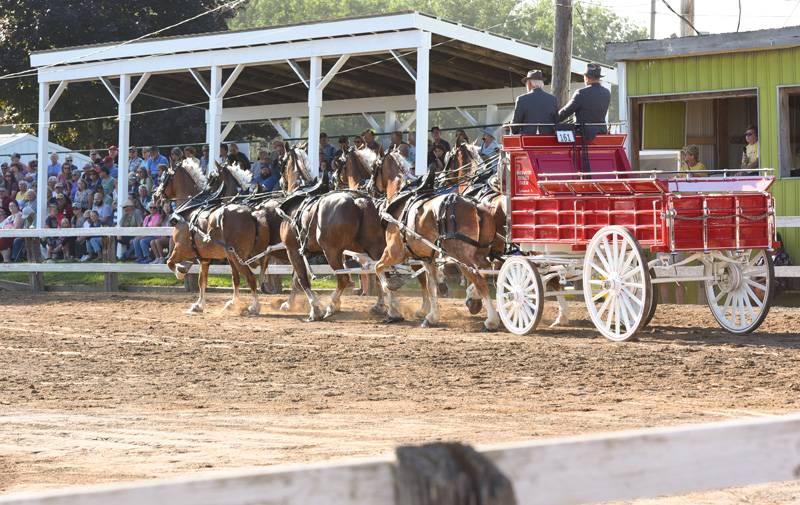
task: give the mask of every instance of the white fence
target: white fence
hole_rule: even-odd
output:
[[[755,484],[796,479],[800,476],[800,414],[778,417],[555,439],[481,448],[482,452],[512,481],[518,505],[570,505],[674,495]],[[386,457],[299,466],[280,466],[257,471],[219,473],[183,478],[97,486],[45,492],[16,493],[0,497],[0,505],[349,505],[392,505],[396,503],[394,490],[395,484],[394,457]]]

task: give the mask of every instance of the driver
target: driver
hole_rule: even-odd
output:
[[[598,135],[607,133],[607,128],[605,124],[608,109],[611,97],[610,91],[601,85],[601,66],[597,63],[588,63],[584,77],[585,87],[575,92],[568,104],[558,112],[558,122],[562,122],[574,114],[576,123],[583,125],[582,132],[585,140],[590,141]],[[596,125],[592,123],[603,123]]]

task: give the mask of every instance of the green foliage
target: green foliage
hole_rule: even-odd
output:
[[[30,69],[30,54],[36,51],[74,46],[129,40],[173,24],[222,4],[228,0],[128,0],[124,1],[94,0],[4,0],[0,9],[0,76]],[[116,104],[99,82],[72,84],[54,110],[52,121],[111,115],[116,114]],[[134,118],[132,122],[133,143],[140,145],[158,140],[166,142],[187,130],[185,125],[199,124],[197,138],[202,138],[204,120],[202,110],[186,109],[164,114],[153,114]],[[38,84],[34,76],[20,79],[0,80],[0,122],[37,122]],[[70,143],[80,137],[80,145],[106,146],[117,141],[117,123],[110,120],[52,126],[52,141]],[[233,13],[224,9],[170,30],[164,35],[181,35],[226,29],[226,21]],[[152,109],[170,105],[162,100],[142,96],[137,102],[137,107]]]
[[[474,0],[414,0],[410,1],[382,0],[297,0],[288,4],[277,0],[253,0],[228,23],[232,30],[306,22],[344,17],[361,16],[408,10],[415,10],[529,42],[545,47],[551,47],[554,27],[554,0],[534,0],[530,1],[500,0],[493,2]],[[577,2],[574,12],[573,29],[573,52],[577,56],[596,61],[604,61],[605,42],[634,40],[646,38],[646,29],[618,16],[608,8],[586,3]]]

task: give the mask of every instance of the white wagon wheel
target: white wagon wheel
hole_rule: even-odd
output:
[[[498,275],[496,292],[497,300],[497,309],[504,325],[507,330],[517,335],[524,335],[535,329],[541,319],[544,303],[544,292],[538,271],[532,263],[524,257],[517,256],[508,258],[502,266]]]
[[[627,341],[644,325],[646,318],[652,307],[653,291],[646,259],[638,243],[628,230],[620,226],[607,226],[597,232],[588,245],[584,261],[583,278],[584,296],[590,317],[598,330],[607,338],[614,341]]]
[[[713,276],[715,280],[705,281],[707,303],[719,325],[724,329],[734,334],[747,334],[758,328],[768,314],[774,292],[774,267],[770,254],[764,250],[747,250],[740,253],[722,251],[718,252],[730,260],[712,257],[705,265],[705,276]]]

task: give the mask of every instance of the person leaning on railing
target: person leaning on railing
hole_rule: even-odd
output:
[[[686,145],[681,151],[681,162],[680,171],[683,172],[682,176],[687,177],[690,175],[696,177],[704,177],[708,176],[705,165],[699,161],[699,147],[695,145]]]

